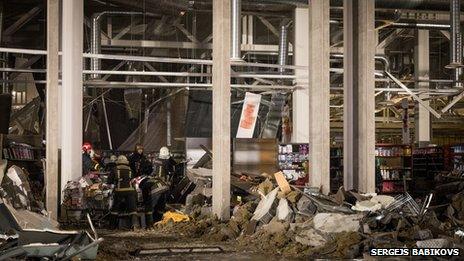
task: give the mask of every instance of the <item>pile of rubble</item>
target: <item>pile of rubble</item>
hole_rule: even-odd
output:
[[[211,215],[211,196],[208,192],[210,187],[206,170],[190,172],[190,177],[201,176],[201,186],[197,186],[187,197],[186,207],[179,210],[193,218],[187,222],[165,222],[157,225],[159,229],[178,233],[191,237],[203,237],[207,240],[236,242],[238,246],[248,250],[255,250],[299,257],[356,258],[368,253],[370,248],[412,247],[416,248],[433,247],[451,247],[464,249],[463,233],[464,221],[464,196],[462,190],[452,197],[451,203],[442,208],[432,208],[431,203],[433,199],[432,194],[417,202],[407,193],[395,197],[372,194],[360,194],[353,191],[344,191],[343,187],[336,194],[329,196],[324,195],[314,188],[306,188],[302,190],[289,184],[280,172],[273,175],[265,175],[259,178],[264,181],[258,184],[251,182],[258,177],[239,177],[238,180],[248,184],[248,189],[242,184],[233,183],[233,190],[248,193],[233,196],[233,211],[229,222],[220,222]]]
[[[91,222],[90,225],[93,230],[93,234],[83,231],[64,231],[59,229],[59,224],[49,217],[49,213],[45,211],[43,202],[37,199],[32,193],[28,178],[23,169],[13,165],[6,170],[7,162],[0,160],[0,260],[24,259],[33,258],[51,260],[62,260],[75,258],[88,259],[95,259],[99,244],[103,239],[98,237]]]

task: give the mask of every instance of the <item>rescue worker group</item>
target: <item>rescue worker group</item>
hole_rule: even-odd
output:
[[[82,161],[83,171],[83,176],[92,171],[104,171],[109,173],[107,183],[113,187],[113,196],[112,205],[110,209],[110,227],[113,229],[137,229],[141,227],[139,216],[137,212],[138,203],[142,200],[145,224],[145,228],[151,228],[156,220],[160,220],[164,211],[168,194],[175,180],[175,167],[177,163],[172,157],[168,148],[164,147],[161,148],[158,156],[153,163],[149,161],[144,152],[144,147],[141,145],[136,145],[134,152],[127,156],[122,154],[118,156],[112,154],[106,161],[102,161],[98,154],[95,153],[90,143],[84,143],[82,147],[83,154]],[[138,197],[137,188],[141,192],[142,198]]]

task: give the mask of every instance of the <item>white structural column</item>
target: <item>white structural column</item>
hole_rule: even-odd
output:
[[[345,62],[346,75],[344,79],[345,102],[344,125],[345,130],[344,141],[344,150],[345,182],[347,182],[347,189],[355,188],[362,192],[375,192],[375,95],[375,77],[374,79],[375,65],[376,37],[374,25],[375,19],[375,0],[345,0],[345,19],[347,28],[345,28],[345,51],[346,55]]]
[[[299,88],[293,92],[293,113],[292,121],[293,125],[292,130],[292,142],[297,143],[309,143],[309,99],[308,70],[304,69],[295,69],[296,83]],[[309,15],[308,8],[295,8],[294,19],[294,65],[303,66],[307,67],[309,63],[309,32],[308,28],[309,20]]]
[[[329,106],[330,94],[330,75],[329,70],[330,48],[329,30],[330,28],[330,1],[322,0],[311,0],[309,3],[309,14],[308,18],[309,26],[309,62],[308,66],[309,70],[309,148],[309,177],[311,186],[320,187],[323,193],[327,194],[330,190],[330,110]]]
[[[83,45],[83,0],[74,0],[70,1],[63,1],[63,11],[62,58],[62,109],[61,118],[62,122],[61,149],[61,190],[67,182],[71,180],[77,180],[82,174],[82,154],[81,150],[82,142],[82,121],[83,86],[82,73],[83,61],[82,57]]]
[[[354,105],[354,91],[353,84],[354,72],[353,68],[354,64],[353,49],[354,45],[353,38],[353,28],[354,24],[353,17],[354,14],[353,9],[353,2],[350,0],[344,0],[343,7],[343,22],[344,54],[343,62],[344,68],[344,86],[343,129],[344,140],[343,145],[344,188],[347,190],[353,190],[358,183],[355,173],[354,164],[355,153],[354,134],[354,111],[355,113]]]
[[[220,1],[213,1],[213,51],[212,82],[213,88],[212,92],[213,114],[213,132],[212,136],[213,146],[213,177],[212,188],[213,192],[212,205],[213,213],[223,220],[229,219],[230,213],[230,176],[231,166],[230,162],[231,158],[230,153],[230,78],[231,72],[230,63],[231,29],[231,21],[230,17],[231,11],[231,0],[222,0]]]
[[[416,80],[429,80],[429,30],[416,30],[415,61],[414,59],[415,71],[415,76]],[[415,109],[416,110],[415,117],[415,142],[420,146],[428,145],[430,141],[431,137],[430,118],[430,114],[428,110],[422,105],[416,102]],[[416,82],[415,89],[425,90],[429,89],[429,82]],[[418,96],[424,100],[429,97],[427,94],[422,94]],[[425,101],[428,105],[429,101]]]
[[[59,99],[58,90],[59,56],[58,52],[59,48],[59,0],[47,0],[47,59],[46,92],[46,172],[45,176],[46,190],[46,207],[52,218],[57,220],[59,187],[58,182],[58,163],[59,125],[58,112],[59,108],[58,97]]]

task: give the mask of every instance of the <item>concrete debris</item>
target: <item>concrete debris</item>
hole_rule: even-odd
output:
[[[395,201],[395,198],[387,195],[375,195],[370,199],[372,202],[381,204],[382,209],[383,208],[386,208],[392,203]]]
[[[293,218],[293,212],[290,207],[287,200],[285,198],[281,198],[279,201],[276,213],[278,220],[282,221],[286,221],[291,222]]]
[[[274,185],[273,184],[270,180],[271,179],[266,179],[266,180],[258,185],[257,189],[260,194],[265,196],[274,189]]]
[[[248,195],[242,191],[234,196],[232,216],[228,222],[222,222],[209,216],[200,214],[190,221],[179,223],[169,222],[162,227],[169,227],[174,231],[181,234],[235,243],[247,250],[269,252],[287,257],[324,258],[360,258],[372,248],[431,247],[461,247],[464,234],[461,228],[464,224],[464,185],[455,184],[452,188],[461,189],[441,197],[434,192],[432,204],[432,196],[414,199],[408,192],[394,197],[385,195],[361,194],[354,191],[345,191],[342,186],[335,195],[323,195],[318,188],[307,188],[303,190],[287,183],[279,181],[280,174],[276,173],[273,177],[236,175],[238,179],[256,189],[247,191]],[[189,196],[188,205],[203,204],[203,207],[210,206],[210,202],[197,194]]]
[[[321,232],[315,229],[310,228],[308,229],[302,230],[300,233],[295,236],[295,241],[303,245],[313,247],[319,247],[324,246],[327,242],[327,236],[325,235]]]
[[[22,259],[35,258],[46,260],[61,260],[74,258],[87,259],[95,259],[97,254],[98,244],[104,240],[98,237],[96,233],[91,236],[88,232],[68,231],[63,231],[58,229],[58,224],[49,219],[48,217],[25,209],[16,209],[11,205],[4,201],[0,200],[0,234],[7,235],[10,237],[4,242],[0,242],[0,260]],[[94,227],[91,223],[89,227]],[[8,246],[3,247],[3,243]]]
[[[264,197],[262,198],[257,207],[253,215],[252,219],[255,220],[259,221],[263,223],[267,223],[274,217],[276,209],[275,207],[277,204],[276,199],[279,188],[275,188]]]
[[[6,201],[10,202],[16,209],[25,209],[34,211],[39,212],[41,211],[40,206],[33,196],[29,182],[27,177],[24,172],[20,167],[13,165],[8,169],[7,174],[3,177],[1,185],[1,189],[4,191],[3,195]]]
[[[271,234],[283,233],[289,228],[289,224],[288,223],[284,223],[277,221],[272,221],[267,224],[263,225],[261,229],[262,229],[268,233]]]
[[[348,215],[336,213],[319,213],[315,215],[313,220],[314,224],[314,228],[327,233],[352,232],[357,232],[360,228],[360,221],[364,215],[362,214],[358,214]]]
[[[1,185],[3,180],[4,174],[5,172],[7,167],[8,161],[6,160],[0,159],[0,183]]]
[[[316,213],[317,209],[316,205],[308,198],[306,197],[301,197],[298,202],[297,204],[297,208],[299,212],[305,215],[310,216],[314,215]]]
[[[360,212],[367,211],[374,212],[379,210],[383,207],[382,206],[380,203],[376,203],[370,200],[365,200],[363,201],[359,201],[355,203],[357,204],[350,209],[352,209],[358,211],[362,211]]]
[[[294,190],[292,191],[287,194],[286,193],[286,198],[290,203],[295,204],[296,204],[301,197],[301,195],[298,191],[294,191]]]
[[[462,230],[457,230],[455,233],[455,235],[461,238],[464,237],[464,231]]]

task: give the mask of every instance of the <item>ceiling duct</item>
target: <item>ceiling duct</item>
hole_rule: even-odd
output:
[[[138,12],[113,11],[112,11],[107,11],[99,13],[95,13],[92,17],[90,47],[90,54],[101,54],[101,19],[106,15],[147,15],[146,13]],[[100,59],[96,58],[90,58],[90,70],[101,70],[101,63]],[[90,79],[97,79],[101,76],[98,74],[91,74]]]
[[[241,0],[232,0],[231,3],[231,24],[232,28],[231,33],[232,33],[231,40],[232,38],[231,49],[231,59],[234,60],[241,60],[241,5]]]
[[[292,21],[288,20],[284,20],[280,25],[279,35],[279,39],[278,60],[278,64],[283,66],[287,65],[288,55],[288,43],[289,45],[288,36],[288,29]],[[280,74],[284,74],[285,72],[285,68],[281,67],[282,68],[278,68],[278,70]]]
[[[460,77],[462,70],[463,65],[462,62],[462,54],[463,56],[462,50],[463,46],[462,45],[462,37],[460,25],[460,0],[450,0],[450,27],[451,25],[450,32],[450,64],[445,67],[454,70],[452,75],[452,79],[456,87],[462,87],[462,83],[460,81]]]
[[[449,11],[449,0],[375,0],[375,9],[401,9],[422,10]],[[343,7],[343,0],[331,0],[331,6],[336,7]],[[292,2],[305,2],[303,1],[297,1],[293,0]]]

